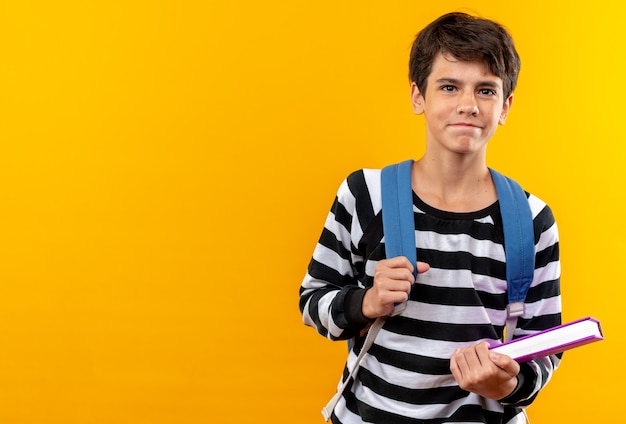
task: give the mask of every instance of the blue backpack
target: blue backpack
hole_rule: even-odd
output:
[[[534,248],[534,230],[532,216],[526,195],[519,184],[490,168],[496,188],[503,222],[506,263],[507,294],[508,298],[505,340],[511,340],[519,317],[523,314],[524,300],[533,279],[535,259]],[[411,175],[413,160],[408,160],[403,162],[385,167],[381,173],[382,201],[382,216],[386,256],[390,258],[398,256],[406,256],[413,265],[417,262],[413,208],[413,196]],[[355,375],[364,356],[373,343],[376,336],[386,321],[386,317],[378,317],[370,327],[360,352],[342,383],[333,397],[322,410],[325,421],[329,420],[336,405],[349,382]],[[392,316],[401,313],[406,306],[406,302],[395,306]],[[413,274],[417,275],[416,268]]]
[[[505,336],[507,341],[512,339],[518,317],[522,315],[525,298],[533,279],[535,262],[533,221],[526,194],[518,183],[490,168],[491,175],[496,187],[503,222],[508,304]],[[409,160],[385,167],[381,174],[383,221],[386,257],[390,258],[398,256],[406,256],[413,264],[417,263],[415,240],[415,232],[413,210],[413,197],[411,172],[413,160]]]

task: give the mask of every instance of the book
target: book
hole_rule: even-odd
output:
[[[591,317],[586,317],[533,334],[490,347],[490,350],[496,352],[510,356],[518,362],[524,362],[558,353],[604,339],[602,329],[599,321]]]

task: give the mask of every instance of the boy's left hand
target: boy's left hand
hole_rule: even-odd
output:
[[[520,370],[520,365],[514,360],[508,356],[489,351],[489,343],[481,342],[455,351],[450,360],[450,368],[454,377],[462,389],[478,394],[486,398],[497,400],[504,398],[513,392],[517,385],[517,375]]]

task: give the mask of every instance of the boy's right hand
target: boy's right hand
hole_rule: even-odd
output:
[[[399,256],[394,258],[382,260],[378,262],[375,269],[373,286],[366,291],[363,301],[362,310],[364,316],[371,319],[389,315],[393,312],[395,304],[407,301],[412,285],[415,281],[413,274],[413,265],[405,256]],[[429,268],[428,264],[418,261],[417,266],[418,273],[426,272]]]

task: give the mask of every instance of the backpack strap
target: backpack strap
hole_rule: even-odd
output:
[[[414,161],[410,159],[400,163],[389,165],[383,168],[380,174],[382,206],[382,232],[379,236],[384,236],[386,258],[391,258],[404,255],[414,266],[413,276],[417,278],[417,264],[415,237],[415,227],[413,211],[412,166]],[[396,304],[391,316],[399,315],[406,307],[406,302]],[[348,350],[352,349],[353,341],[352,339],[348,341]]]
[[[504,246],[506,258],[506,271],[508,303],[505,336],[506,341],[511,340],[517,324],[518,317],[524,313],[524,301],[534,276],[535,257],[534,230],[532,215],[526,194],[518,183],[490,168],[491,175],[496,187],[502,217],[504,234]]]
[[[414,266],[414,275],[417,276],[415,233],[413,210],[412,180],[411,175],[413,160],[409,160],[396,164],[390,165],[382,169],[381,174],[382,218],[386,258],[392,258],[398,256],[406,256]],[[349,383],[354,377],[359,367],[361,361],[373,343],[378,333],[388,317],[378,317],[369,329],[362,347],[347,376],[338,388],[336,393],[321,411],[325,421],[329,421],[335,407]],[[406,307],[406,302],[396,304],[391,316],[399,315]],[[348,341],[349,350],[353,347]]]
[[[383,168],[381,172],[381,186],[383,230],[386,258],[393,258],[399,256],[405,256],[414,267],[413,276],[417,277],[417,261],[415,235],[415,226],[413,208],[412,171],[413,159]],[[395,304],[397,305],[392,316],[400,313],[406,307],[406,303]]]

